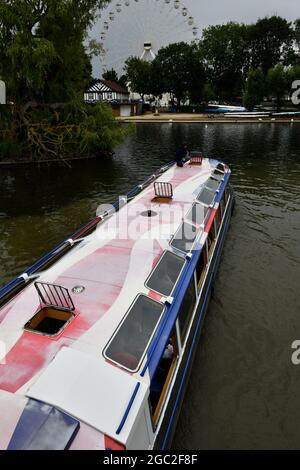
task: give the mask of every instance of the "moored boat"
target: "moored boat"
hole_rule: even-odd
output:
[[[222,104],[224,105],[210,104],[210,102],[205,110],[206,113],[220,114],[235,113],[240,113],[247,112],[246,108],[242,106],[234,106],[228,105]]]
[[[234,194],[229,182],[232,173],[227,165],[216,160],[206,158],[194,151],[181,168],[172,162],[111,206],[99,209],[97,217],[36,263],[24,273],[0,290],[0,361],[0,449],[162,449],[170,447],[209,300],[234,203]]]

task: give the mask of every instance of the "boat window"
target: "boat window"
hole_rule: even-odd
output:
[[[223,196],[220,202],[220,205],[222,217],[224,216],[226,204],[225,203],[225,194],[223,194]]]
[[[208,210],[208,208],[198,203],[194,203],[191,210],[189,212],[186,217],[186,219],[196,225],[202,225],[206,217]]]
[[[125,318],[107,347],[105,351],[105,357],[110,360],[132,371],[136,371],[143,357],[148,345],[151,340],[164,309],[164,305],[149,298],[144,295],[139,295],[131,307]]]
[[[171,243],[171,246],[181,251],[186,253],[190,251],[191,251],[192,248],[196,238],[199,229],[192,225],[184,222],[179,228],[179,229],[175,235]]]
[[[195,286],[194,275],[190,282],[189,286],[187,290],[180,308],[179,316],[178,318],[180,330],[180,334],[182,343],[184,342],[187,332],[192,316],[194,309],[196,301],[196,297]]]
[[[209,190],[208,188],[204,187],[201,191],[197,197],[197,200],[209,206],[211,205],[215,197],[215,193]]]
[[[220,163],[216,166],[216,170],[218,170],[224,173],[225,171],[225,169],[224,164]]]
[[[74,316],[72,312],[58,309],[53,307],[43,307],[32,319],[27,322],[25,326],[25,330],[41,333],[47,335],[55,335],[59,333]]]
[[[207,237],[207,238],[208,249],[209,255],[211,251],[215,242],[216,236],[215,224],[213,223]]]
[[[221,209],[220,205],[217,211],[214,219],[215,227],[216,234],[218,234],[222,219]]]
[[[170,383],[174,373],[178,357],[178,349],[176,331],[173,330],[161,359],[158,365],[155,373],[151,381],[149,400],[153,426],[155,427],[159,419]]]
[[[207,264],[207,255],[205,246],[204,246],[200,255],[196,268],[196,276],[198,292],[201,288],[202,283],[203,281],[206,268]]]
[[[209,178],[209,179],[205,184],[206,187],[215,192],[216,192],[220,185],[220,182],[212,178]]]
[[[222,168],[216,167],[213,172],[213,176],[216,177],[222,177],[223,180],[224,176],[224,169]]]
[[[167,297],[170,296],[176,284],[182,269],[185,263],[185,260],[176,255],[172,252],[166,251],[161,258],[158,264],[146,282],[146,286],[150,289],[154,291],[158,292]]]
[[[224,178],[224,173],[220,172],[217,170],[216,169],[213,173],[212,177],[214,178],[212,179],[215,179],[221,182]]]

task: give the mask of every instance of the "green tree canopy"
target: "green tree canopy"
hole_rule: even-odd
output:
[[[199,89],[202,93],[202,88],[205,81],[205,75],[200,53],[196,45],[190,45],[183,42],[171,44],[159,50],[156,57],[153,62],[153,66],[157,68],[158,73],[156,73],[157,78],[160,78],[161,87],[161,91],[173,94],[176,98],[178,107],[185,96],[195,95]]]
[[[126,60],[125,65],[125,74],[130,85],[130,89],[135,92],[141,95],[143,100],[144,95],[151,94],[151,70],[152,64],[149,62],[136,57],[131,57]]]
[[[248,41],[249,37],[248,35],[249,27],[243,24],[230,22],[223,25],[211,26],[204,30],[200,46],[205,61],[208,77],[211,84],[220,98],[230,100],[234,97],[242,94],[245,80],[249,68],[250,56]]]
[[[289,92],[289,88],[290,84],[288,79],[288,75],[283,65],[279,64],[273,68],[268,71],[267,79],[267,83],[268,89],[271,94],[276,97],[277,110],[279,111],[281,109],[284,97],[285,94]]]
[[[255,106],[260,104],[262,100],[267,92],[267,81],[265,77],[261,68],[255,69],[257,70],[250,69],[247,79],[246,88],[246,92],[244,96],[244,104],[248,110],[252,111]]]
[[[285,56],[289,54],[292,46],[293,34],[292,24],[285,19],[278,16],[272,16],[259,19],[256,24],[250,26],[249,33],[249,37],[251,52],[251,65],[253,69],[260,67],[262,68],[264,74],[266,75],[269,69],[274,67],[281,62],[284,62]]]
[[[102,104],[94,108],[83,105],[83,94],[91,80],[91,54],[99,51],[99,45],[93,40],[88,47],[83,46],[88,42],[87,32],[94,20],[98,11],[108,1],[102,0],[0,0],[0,76],[6,82],[8,99],[12,105],[2,113],[0,127],[0,155],[9,154],[11,149],[16,153],[33,158],[62,158],[74,155],[87,154],[113,147],[125,134],[114,121],[112,111]]]
[[[23,103],[34,100],[46,102],[67,101],[73,98],[75,94],[83,92],[90,78],[91,68],[89,53],[85,48],[83,44],[88,27],[92,24],[98,8],[105,4],[107,0],[21,0],[0,0],[0,52],[1,74],[7,85],[8,96],[15,103]]]
[[[296,50],[296,61],[299,65],[300,63],[300,18],[294,22],[294,35]]]
[[[118,83],[119,80],[117,72],[112,68],[111,70],[108,70],[103,73],[102,76],[104,80],[108,80],[113,81],[117,83]]]

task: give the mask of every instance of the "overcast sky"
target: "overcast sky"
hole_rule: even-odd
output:
[[[109,11],[116,11],[116,3],[122,3],[121,13],[115,15],[114,20],[109,22],[109,30],[105,32],[104,47],[106,51],[105,59],[93,58],[93,73],[95,77],[100,77],[104,69],[114,68],[120,74],[123,68],[124,62],[131,55],[140,57],[143,51],[143,45],[145,41],[151,42],[155,53],[161,47],[173,42],[185,40],[189,41],[193,38],[191,25],[188,29],[177,29],[182,22],[182,17],[179,10],[174,10],[171,2],[169,6],[164,5],[163,12],[173,11],[172,15],[166,17],[156,12],[160,11],[159,5],[164,4],[164,0],[158,3],[154,0],[141,0],[137,3],[131,0],[129,8],[124,6],[125,0],[112,0],[107,9],[103,11],[101,19],[95,24],[91,34],[94,38],[99,39],[103,30],[103,22],[108,21]],[[279,15],[291,21],[300,18],[300,0],[181,0],[195,20],[195,24],[198,28],[198,37],[201,37],[202,29],[210,25],[224,23],[231,21],[250,23],[254,22],[258,19],[266,16]],[[170,22],[170,17],[174,20],[174,23]]]
[[[198,23],[198,25],[201,29],[211,24],[218,24],[233,20],[248,23],[255,22],[258,17],[262,17],[269,15],[277,14],[290,20],[294,20],[300,17],[300,0],[182,0],[194,16]]]

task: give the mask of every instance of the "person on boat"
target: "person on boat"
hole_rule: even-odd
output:
[[[177,166],[178,166],[182,167],[185,162],[185,160],[189,154],[188,148],[186,143],[182,143],[178,148],[176,152],[175,159],[176,163],[177,161]]]

